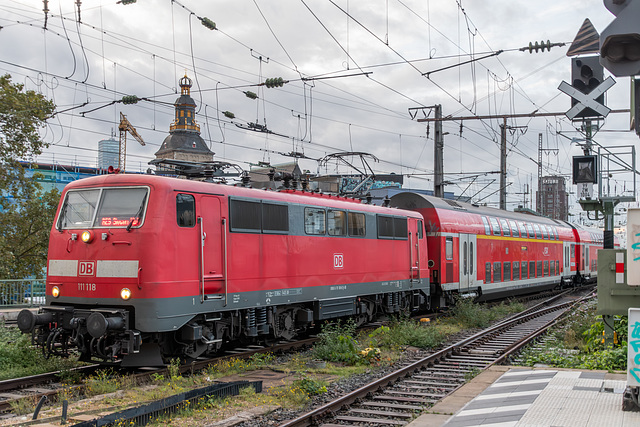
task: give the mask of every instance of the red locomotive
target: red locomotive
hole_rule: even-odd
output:
[[[576,285],[595,278],[597,274],[597,249],[602,248],[602,230],[584,228],[565,222],[528,214],[511,212],[408,192],[394,195],[390,201],[393,206],[419,212],[424,218],[428,243],[429,265],[434,292],[432,292],[433,307],[449,303],[453,295],[462,294],[487,299],[554,288],[559,285]]]
[[[175,356],[193,358],[219,350],[223,343],[237,340],[288,339],[326,319],[349,316],[361,323],[370,320],[377,313],[407,312],[430,305],[430,291],[427,242],[420,213],[365,204],[353,199],[292,190],[276,192],[150,175],[118,174],[77,180],[65,187],[50,237],[45,305],[37,315],[25,309],[17,319],[22,332],[35,332],[36,341],[48,352],[63,355],[70,348],[77,348],[82,360],[121,361],[123,365],[158,365]]]

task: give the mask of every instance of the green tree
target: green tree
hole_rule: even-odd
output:
[[[30,90],[25,91],[22,84],[12,83],[10,75],[0,76],[0,190],[1,194],[0,201],[0,278],[20,278],[32,275],[40,277],[46,261],[49,233],[55,213],[59,193],[56,189],[46,192],[38,181],[43,177],[37,173],[28,177],[19,161],[31,156],[40,154],[49,145],[40,139],[38,132],[55,110],[55,105],[41,94]]]

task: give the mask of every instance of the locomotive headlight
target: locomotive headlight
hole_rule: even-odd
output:
[[[87,230],[88,231],[83,231],[81,235],[81,240],[86,243],[90,243],[93,239],[93,234],[91,231]]]
[[[123,300],[127,300],[130,299],[131,295],[131,293],[130,289],[127,288],[123,288],[120,293],[120,295]]]
[[[55,299],[56,298],[59,296],[60,292],[60,290],[58,286],[54,286],[52,289],[52,295]]]

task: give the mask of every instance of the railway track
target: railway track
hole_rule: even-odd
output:
[[[62,373],[58,371],[26,377],[0,381],[0,413],[10,412],[19,401],[27,399],[31,402],[36,402],[44,396],[56,396],[64,387],[68,390],[70,386],[59,383]],[[201,370],[214,363],[231,358],[248,358],[255,354],[264,353],[272,353],[289,351],[307,347],[313,344],[318,338],[313,337],[293,342],[284,342],[275,344],[271,346],[251,346],[247,348],[237,348],[228,351],[226,355],[214,358],[193,361],[180,367],[180,374],[190,373]],[[147,381],[153,375],[168,375],[168,368],[148,369],[136,372],[128,371],[138,383]],[[89,365],[84,367],[74,368],[71,372],[84,377],[91,375],[105,367],[100,365]],[[70,388],[81,392],[85,385],[79,384]]]
[[[283,423],[281,427],[319,426],[324,427],[333,427],[349,425],[385,426],[406,425],[412,420],[415,414],[434,404],[454,391],[478,373],[492,365],[500,363],[523,346],[544,332],[575,304],[593,296],[576,299],[570,297],[565,293],[551,298],[523,312],[427,357],[409,362],[402,368],[293,420]]]

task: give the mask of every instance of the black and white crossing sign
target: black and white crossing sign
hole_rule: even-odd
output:
[[[565,113],[568,118],[572,120],[578,116],[585,109],[589,108],[601,116],[606,117],[609,113],[612,110],[596,100],[599,97],[616,83],[614,79],[609,77],[601,83],[587,94],[584,93],[564,81],[563,81],[558,88],[559,90],[575,99],[577,102],[572,108]]]

